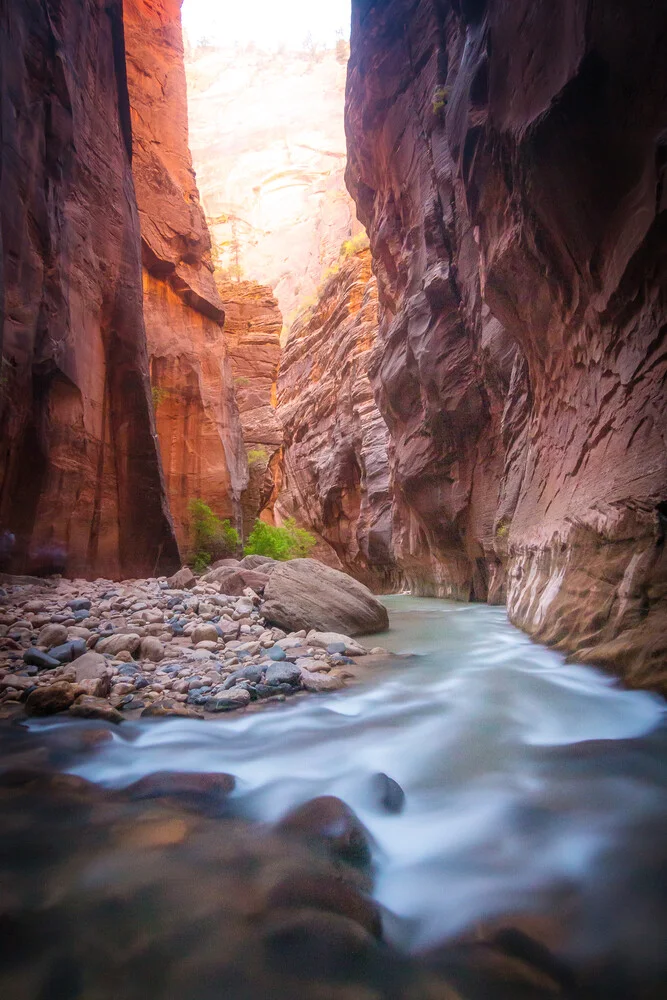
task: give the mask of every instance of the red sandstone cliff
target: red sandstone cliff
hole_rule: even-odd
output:
[[[396,0],[383,4],[355,0],[347,96],[348,182],[371,240],[380,301],[379,348],[370,376],[392,437],[392,473],[402,533],[396,548],[421,587],[452,595],[497,598],[506,589],[511,619],[542,640],[617,669],[634,685],[662,685],[667,654],[666,446],[667,206],[665,182],[667,109],[666,11],[663,4],[591,3],[575,0],[559,5],[523,0],[455,0],[434,4]]]
[[[125,0],[124,11],[129,89],[132,112],[134,161],[133,166],[141,224],[144,276],[144,307],[156,419],[168,496],[182,553],[188,548],[188,502],[200,497],[218,514],[240,527],[240,498],[249,478],[242,434],[222,328],[224,313],[212,274],[209,234],[200,204],[188,144],[187,98],[180,16],[181,0]]]
[[[282,314],[270,288],[248,281],[230,281],[218,275],[218,286],[225,312],[225,340],[232,367],[235,394],[242,426],[244,444],[248,460],[249,476],[248,484],[242,496],[244,535],[248,535],[259,514],[271,521],[280,472],[280,451],[283,439],[282,426],[276,414],[276,381],[281,357],[280,336],[282,328]]]
[[[0,379],[0,529],[17,537],[13,549],[4,535],[2,566],[17,571],[64,571],[69,575],[129,576],[171,569],[178,556],[165,501],[151,406],[142,304],[139,227],[131,169],[131,136],[125,70],[121,0],[5,0],[0,6],[0,214],[0,289],[2,356]]]
[[[285,439],[281,489],[276,505],[277,517],[293,517],[318,537],[318,557],[336,567],[345,569],[375,589],[391,589],[398,579],[392,534],[392,500],[389,485],[388,430],[374,402],[368,369],[377,336],[377,287],[371,272],[370,251],[366,249],[341,260],[339,269],[325,280],[314,305],[294,323],[284,350],[278,386],[278,415],[284,427]]]

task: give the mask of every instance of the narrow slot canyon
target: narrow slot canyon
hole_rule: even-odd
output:
[[[667,694],[667,7],[649,2],[454,0],[250,0],[242,7],[195,0],[0,0],[0,853],[0,991],[11,1000],[79,997],[260,1000],[662,1000],[665,994]]]

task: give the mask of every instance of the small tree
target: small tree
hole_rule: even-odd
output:
[[[244,550],[244,555],[262,555],[281,561],[286,561],[297,558],[308,558],[316,544],[316,538],[304,529],[298,527],[294,519],[289,517],[281,527],[273,526],[257,520]]]
[[[190,517],[190,530],[192,550],[190,561],[195,570],[202,571],[214,560],[230,557],[237,554],[240,541],[239,535],[228,519],[220,520],[203,500],[198,498],[191,500],[188,506]]]

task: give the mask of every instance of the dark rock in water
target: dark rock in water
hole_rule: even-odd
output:
[[[323,841],[334,855],[342,860],[355,865],[367,865],[370,861],[370,849],[368,835],[364,827],[351,808],[338,798],[333,796],[322,796],[311,800],[289,812],[278,824],[279,830],[288,831],[309,838],[316,838]]]
[[[372,777],[372,790],[374,801],[382,807],[387,812],[395,814],[402,812],[405,804],[405,793],[399,784],[393,779],[383,773],[378,773]]]
[[[279,565],[272,570],[265,589],[265,602],[260,610],[268,622],[291,631],[305,630],[334,631],[351,636],[386,630],[388,626],[388,611],[365,586],[349,576],[312,559],[297,559]]]
[[[380,913],[376,903],[363,894],[357,887],[344,880],[329,873],[295,871],[290,873],[271,887],[267,895],[267,906],[282,909],[298,909],[309,908],[335,913],[355,921],[375,937],[382,938],[382,925]]]
[[[284,683],[275,685],[255,684],[253,690],[258,699],[264,700],[268,698],[272,698],[278,695],[291,696],[298,690],[290,684]]]
[[[75,689],[72,684],[64,682],[58,682],[52,685],[36,688],[30,693],[26,701],[26,714],[33,716],[47,716],[67,711],[75,700]]]
[[[374,937],[357,922],[339,914],[311,909],[289,910],[270,915],[263,928],[263,936],[271,966],[278,972],[285,972],[300,977],[327,977],[336,980],[352,978],[374,959],[379,962],[378,944]]]
[[[56,659],[61,663],[71,662],[87,653],[87,646],[84,639],[78,638],[62,644],[49,650],[49,656]]]
[[[74,612],[89,611],[92,605],[90,599],[78,598],[68,602],[67,606]]]
[[[34,647],[32,647],[23,654],[23,661],[28,665],[37,667],[40,669],[55,669],[61,665],[61,661],[50,655],[41,651]]]
[[[221,815],[225,810],[228,795],[235,789],[235,778],[227,773],[187,773],[164,771],[148,775],[126,788],[123,793],[135,802],[150,799],[167,799],[172,800],[189,810],[203,813],[207,815]]]
[[[266,668],[265,683],[269,686],[273,686],[281,684],[286,684],[294,686],[299,686],[301,679],[301,672],[300,668],[290,663],[279,663],[271,664]]]
[[[283,661],[287,659],[287,655],[284,649],[281,646],[277,645],[268,650],[268,657],[272,660],[278,662]]]

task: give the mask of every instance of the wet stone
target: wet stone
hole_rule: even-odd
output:
[[[61,665],[60,660],[31,646],[23,655],[23,659],[26,664],[37,667],[40,669],[55,669]]]

